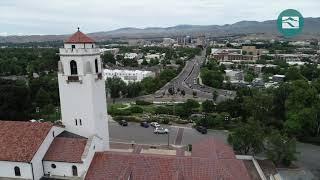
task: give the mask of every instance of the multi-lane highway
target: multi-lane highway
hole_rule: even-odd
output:
[[[234,91],[229,91],[217,89],[212,88],[204,85],[200,85],[197,80],[199,76],[201,67],[205,60],[205,51],[202,51],[202,54],[188,61],[187,61],[185,66],[178,76],[176,77],[168,83],[155,93],[155,96],[157,99],[161,99],[164,93],[168,94],[168,89],[174,87],[175,90],[180,89],[181,91],[184,90],[186,95],[193,96],[193,93],[196,92],[198,98],[205,99],[212,99],[213,96],[212,93],[214,90],[218,92],[218,101],[221,101],[227,98],[232,98],[236,95]]]

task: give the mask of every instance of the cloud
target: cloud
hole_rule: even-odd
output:
[[[22,31],[26,34],[58,34],[71,33],[79,26],[86,32],[104,31],[124,27],[172,26],[180,24],[196,24],[200,25],[209,24],[228,24],[243,20],[256,20],[260,21],[272,19],[276,19],[279,13],[283,10],[290,8],[297,9],[306,17],[316,17],[320,16],[318,10],[320,7],[318,0],[261,0],[248,2],[231,0],[67,0],[52,0],[48,1],[38,0],[2,0],[0,3],[0,30],[12,35]]]

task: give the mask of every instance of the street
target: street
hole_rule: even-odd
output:
[[[175,90],[180,89],[181,91],[184,90],[187,98],[188,97],[193,96],[193,92],[197,92],[197,97],[202,100],[210,99],[214,98],[213,97],[212,93],[214,90],[218,92],[218,96],[217,100],[218,102],[223,101],[227,99],[235,97],[235,92],[233,91],[223,90],[219,89],[215,89],[205,85],[200,85],[197,81],[198,76],[199,78],[201,66],[204,62],[205,58],[205,51],[202,51],[202,52],[201,56],[197,56],[191,60],[187,61],[185,66],[178,76],[176,77],[164,86],[154,94],[155,100],[156,101],[162,101],[164,97],[166,99],[168,99],[164,96],[163,98],[163,92],[167,93],[168,89],[172,87],[174,87]],[[182,99],[178,97],[177,96],[177,95],[175,95],[171,98],[176,99]]]

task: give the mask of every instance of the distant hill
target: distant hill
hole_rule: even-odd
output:
[[[152,27],[140,29],[141,28],[123,28],[111,31],[89,33],[89,35],[99,41],[106,40],[113,38],[150,38],[169,37],[173,37],[189,35],[194,36],[205,35],[209,37],[219,37],[231,35],[250,35],[254,34],[261,35],[258,37],[269,38],[276,38],[281,37],[277,30],[276,20],[269,20],[261,22],[255,21],[241,21],[233,24],[219,25],[178,25],[178,26],[162,28],[158,27]],[[30,36],[12,36],[0,37],[0,42],[34,42],[63,40],[69,35],[32,35]],[[304,29],[302,34],[297,37],[297,39],[320,39],[320,18],[305,18],[305,24]]]

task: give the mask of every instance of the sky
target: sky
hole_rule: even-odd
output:
[[[305,17],[320,17],[320,0],[314,0],[233,0],[0,0],[0,36],[13,35],[27,35],[38,34],[42,35],[49,34],[69,34],[74,32],[79,25],[81,30],[87,33],[90,32],[107,31],[127,27],[135,27],[139,28],[150,27],[166,27],[184,24],[199,25],[218,25],[231,24],[239,21],[246,20],[262,21],[276,19],[281,12],[286,9],[296,9]]]

